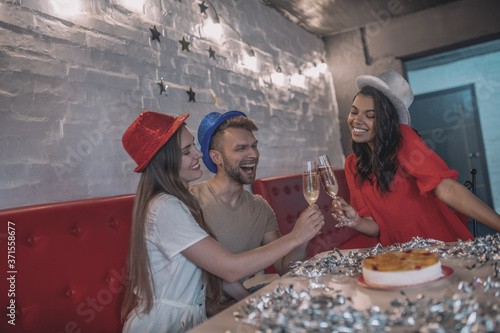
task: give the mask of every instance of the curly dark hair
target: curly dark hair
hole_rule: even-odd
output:
[[[356,174],[359,187],[366,179],[373,185],[373,180],[369,177],[372,173],[377,181],[377,189],[382,195],[390,191],[390,185],[398,168],[397,153],[400,147],[400,140],[399,118],[396,110],[394,106],[385,95],[378,90],[370,86],[364,86],[356,95],[353,100],[359,95],[361,95],[373,98],[375,110],[375,127],[376,133],[373,150],[369,147],[368,143],[357,143],[351,140],[351,147],[356,157]]]

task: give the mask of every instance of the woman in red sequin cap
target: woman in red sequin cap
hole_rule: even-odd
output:
[[[215,300],[220,296],[221,288],[231,293],[239,280],[264,269],[293,249],[314,237],[324,224],[323,216],[315,210],[310,210],[306,219],[295,225],[293,231],[272,243],[254,250],[233,255],[217,242],[204,220],[202,212],[196,199],[188,190],[188,183],[201,177],[200,159],[203,155],[194,144],[194,138],[184,122],[188,114],[177,117],[145,110],[127,129],[122,140],[124,148],[137,164],[135,171],[141,174],[134,204],[133,218],[127,266],[127,287],[122,308],[122,317],[125,321],[123,332],[184,332],[203,322],[206,318],[205,309],[205,294]]]

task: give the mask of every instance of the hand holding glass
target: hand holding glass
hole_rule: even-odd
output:
[[[305,161],[304,164],[303,174],[302,178],[303,182],[303,189],[304,197],[311,207],[315,204],[319,196],[319,178],[318,174],[317,165],[315,161]]]
[[[331,197],[337,202],[337,196],[339,185],[338,187],[338,182],[330,162],[327,155],[320,155],[319,158],[319,165],[318,169],[322,185],[326,193]],[[335,225],[336,228],[347,226],[351,221],[344,216],[339,222],[339,223]]]

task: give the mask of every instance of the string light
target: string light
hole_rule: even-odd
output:
[[[221,39],[222,33],[222,28],[220,24],[221,23],[216,23],[211,19],[207,19],[204,24],[203,27],[204,34],[208,37],[218,41]]]
[[[272,83],[277,85],[280,86],[284,86],[285,84],[285,78],[284,74],[283,74],[280,66],[278,66],[275,72],[271,74],[271,79]]]
[[[225,24],[236,34],[241,41],[247,45],[250,50],[251,57],[252,56],[254,56],[254,52],[250,44],[247,42],[245,40],[237,30],[229,24],[227,20],[223,17],[219,15],[212,3],[208,0],[205,0],[206,3],[208,3],[213,12],[212,20],[215,25],[220,24],[221,19],[224,20]]]
[[[130,10],[138,13],[142,13],[144,5],[144,0],[114,0],[116,1],[122,6]],[[67,1],[70,2],[74,2],[72,1]]]
[[[327,69],[327,64],[324,62],[320,62],[319,64],[313,63],[315,64],[309,63],[306,65],[306,69],[303,72],[303,74],[309,77],[313,78],[317,78],[322,74],[326,73]]]
[[[326,72],[327,68],[327,65],[324,61],[322,62],[321,63],[317,65],[318,71],[323,74]]]
[[[291,84],[298,87],[303,88],[305,89],[306,87],[305,83],[306,79],[304,75],[303,76],[300,70],[298,73],[295,73],[291,76],[290,81]]]
[[[55,12],[59,15],[63,17],[73,17],[82,14],[82,10],[80,1],[76,0],[75,1],[67,0],[51,0],[51,4]]]
[[[224,20],[224,26],[228,27],[237,35],[240,40],[247,45],[247,52],[242,52],[241,66],[254,72],[260,73],[258,59],[253,48],[242,36],[236,29],[232,27],[226,19],[218,13],[216,9],[210,0],[205,0],[199,4],[208,4],[209,10],[202,13],[209,17],[203,22],[203,33],[206,37],[217,41],[220,45],[224,44],[221,40],[223,33],[223,28],[220,21]],[[320,75],[326,73],[327,69],[327,65],[323,59],[312,61],[301,67],[298,72],[288,76],[283,73],[280,65],[272,74],[267,74],[268,82],[280,87],[284,87],[287,83],[293,86],[307,89],[306,83],[307,77],[312,78],[319,78]],[[317,59],[322,57],[320,53],[312,56]],[[267,75],[262,72],[261,77]]]
[[[251,50],[251,51],[247,53],[248,52],[243,53],[243,60],[242,64],[244,68],[257,72],[258,70],[258,63],[257,58],[253,50]]]

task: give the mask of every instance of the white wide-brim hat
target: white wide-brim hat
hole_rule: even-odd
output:
[[[397,111],[399,118],[399,123],[409,125],[411,121],[410,115],[408,109],[414,100],[414,96],[411,87],[401,74],[393,70],[386,70],[377,77],[369,75],[362,75],[357,77],[355,81],[358,89],[359,90],[365,86],[370,86],[382,92],[392,103]]]

